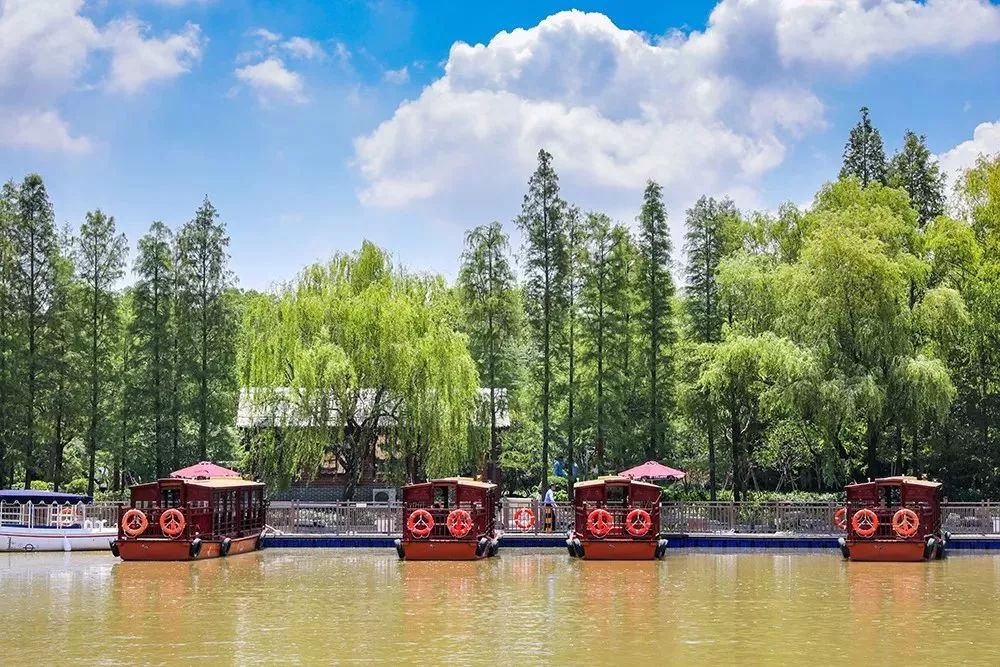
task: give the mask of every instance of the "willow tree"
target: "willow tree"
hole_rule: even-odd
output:
[[[376,444],[397,447],[390,454],[405,461],[409,476],[454,474],[467,452],[468,427],[478,400],[478,376],[464,336],[453,325],[453,296],[442,279],[413,276],[392,266],[386,253],[366,241],[358,254],[336,256],[329,263],[312,265],[271,298],[256,298],[247,306],[239,356],[251,405],[264,407],[258,415],[273,425],[247,450],[253,468],[279,484],[315,471],[326,453],[331,454],[346,473],[345,498],[350,499],[362,475],[364,460],[374,455]]]
[[[518,334],[519,318],[518,300],[513,273],[508,256],[509,250],[508,239],[498,221],[487,225],[479,226],[467,233],[459,276],[465,318],[465,327],[470,339],[470,350],[477,363],[480,376],[487,385],[489,402],[490,440],[488,464],[486,470],[487,478],[495,482],[499,481],[500,444],[497,423],[498,412],[507,409],[514,370],[512,352]],[[509,393],[498,393],[499,388],[507,388]]]

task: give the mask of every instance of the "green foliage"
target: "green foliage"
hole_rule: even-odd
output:
[[[924,227],[930,221],[944,213],[944,176],[926,145],[926,137],[907,130],[905,134],[903,147],[892,158],[889,164],[887,183],[893,187],[903,189],[908,193],[912,206],[917,212],[920,226]]]
[[[361,475],[364,458],[384,433],[393,445],[388,454],[398,459],[411,479],[455,472],[467,451],[469,422],[476,407],[478,376],[464,336],[450,322],[452,293],[440,279],[415,276],[392,268],[387,253],[366,242],[357,254],[335,256],[329,263],[313,265],[271,298],[256,298],[246,309],[240,357],[252,404],[263,406],[259,426],[246,451],[245,466],[278,486],[314,471],[328,451],[346,472],[350,484],[344,494],[349,499]]]
[[[877,129],[872,125],[867,106],[860,109],[861,119],[851,131],[843,153],[843,165],[839,175],[841,179],[852,177],[857,178],[863,188],[875,183],[886,184],[887,174],[887,168],[881,135]]]

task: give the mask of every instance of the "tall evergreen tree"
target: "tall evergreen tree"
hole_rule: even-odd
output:
[[[639,247],[642,260],[642,288],[644,343],[648,386],[648,402],[647,457],[653,459],[665,454],[673,401],[673,348],[676,341],[672,309],[674,286],[671,271],[671,243],[661,186],[649,180],[644,192],[644,199],[639,218],[641,231]]]
[[[600,475],[604,473],[605,459],[607,403],[606,397],[607,379],[607,342],[609,325],[608,321],[613,308],[608,299],[613,296],[610,291],[612,281],[611,270],[611,256],[614,243],[610,217],[599,213],[588,213],[585,219],[587,246],[582,273],[582,289],[580,295],[581,333],[585,348],[584,360],[594,367],[594,405],[595,419],[594,466]]]
[[[23,427],[19,434],[24,472],[24,487],[28,488],[38,473],[38,447],[40,419],[40,395],[47,379],[43,345],[49,326],[49,310],[55,285],[57,247],[53,208],[41,176],[30,174],[24,178],[18,190],[15,222],[12,232],[12,241],[16,258],[12,286],[17,323],[19,344],[15,356],[18,362],[18,383],[22,392],[21,404]]]
[[[191,371],[194,398],[192,414],[197,430],[196,442],[199,460],[206,460],[210,454],[227,452],[236,408],[235,365],[236,320],[232,304],[226,293],[233,286],[233,276],[228,266],[229,258],[228,252],[229,238],[216,210],[207,197],[193,219],[184,225],[178,236],[179,263],[178,268],[181,278],[181,301],[187,322],[187,334],[194,350]]]
[[[467,233],[459,276],[471,353],[476,362],[481,382],[486,382],[489,392],[490,432],[489,458],[486,473],[488,479],[499,483],[500,435],[497,423],[498,412],[508,410],[513,372],[512,348],[518,335],[517,296],[514,275],[508,257],[508,238],[498,221],[487,225],[479,226]],[[507,388],[505,393],[497,393],[499,388]]]
[[[173,363],[172,346],[174,278],[175,272],[171,231],[161,222],[154,222],[147,234],[140,238],[134,268],[136,279],[132,297],[134,317],[131,327],[131,350],[138,394],[136,401],[132,401],[131,420],[122,415],[122,422],[137,421],[152,450],[152,467],[157,477],[166,475],[166,457],[171,454],[170,465],[179,464],[175,451],[171,452],[171,433]]]
[[[13,485],[15,449],[17,445],[14,426],[15,412],[13,404],[17,395],[15,388],[15,341],[16,329],[14,299],[14,288],[15,268],[17,267],[13,234],[17,224],[18,206],[18,191],[14,181],[9,181],[0,187],[0,486]]]
[[[543,489],[547,485],[549,450],[552,433],[553,373],[553,353],[565,319],[566,305],[567,256],[565,234],[565,205],[560,197],[558,178],[552,166],[552,156],[544,150],[539,150],[537,169],[529,179],[528,191],[523,200],[521,212],[516,221],[523,234],[524,244],[526,311],[536,346],[536,374],[541,390],[542,426],[542,445],[540,467],[540,484]]]
[[[566,432],[568,493],[572,500],[577,455],[576,446],[576,438],[578,431],[578,398],[580,393],[578,363],[579,350],[577,345],[580,302],[580,295],[583,285],[583,268],[585,263],[586,245],[586,234],[578,207],[570,206],[566,210],[566,228],[565,232],[567,256],[566,269],[566,287],[567,309],[565,342],[567,365],[567,383],[566,387],[567,409]]]
[[[86,438],[88,458],[88,495],[94,493],[96,455],[99,441],[106,440],[110,431],[109,414],[111,360],[118,322],[114,286],[123,275],[127,245],[125,235],[116,232],[114,218],[107,216],[99,209],[88,213],[76,239],[75,258],[79,279],[82,284],[83,307],[86,324],[82,330],[87,354],[86,368],[88,395]]]
[[[702,343],[712,343],[720,341],[724,316],[719,305],[719,289],[717,281],[717,270],[720,261],[731,249],[727,239],[727,226],[739,216],[732,201],[727,199],[720,201],[703,196],[687,212],[685,242],[687,261],[685,268],[685,301],[690,320],[692,340]],[[715,500],[717,491],[716,471],[715,424],[710,415],[705,415],[704,425],[709,458],[709,487],[711,500]]]
[[[905,133],[903,146],[891,159],[888,169],[888,181],[891,186],[904,189],[909,194],[912,207],[917,211],[920,229],[923,229],[929,221],[944,213],[944,201],[945,177],[926,145],[926,137],[907,130]]]
[[[872,125],[867,107],[861,107],[861,119],[851,131],[843,153],[843,164],[840,174],[840,178],[855,177],[861,182],[862,187],[866,187],[875,182],[886,184],[887,180],[887,165],[881,136],[877,128]]]

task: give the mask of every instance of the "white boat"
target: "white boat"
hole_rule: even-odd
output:
[[[71,494],[37,491],[0,490],[0,552],[109,550],[111,541],[117,537],[117,517],[112,515],[116,508],[97,507],[90,504],[90,497]]]

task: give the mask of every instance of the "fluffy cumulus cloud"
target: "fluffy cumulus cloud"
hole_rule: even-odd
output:
[[[289,70],[279,58],[271,57],[262,62],[238,68],[235,73],[238,79],[250,87],[255,93],[261,102],[268,103],[279,100],[289,101],[295,103],[304,103],[306,99],[302,78],[298,73]]]
[[[1000,153],[1000,121],[982,123],[975,128],[972,139],[963,142],[951,149],[937,156],[942,170],[948,175],[950,183],[954,183],[961,172],[975,165],[977,159],[981,156],[991,157]]]
[[[976,43],[1000,40],[1000,9],[983,0],[863,0],[802,2],[798,0],[723,0],[712,12],[706,30],[654,37],[618,28],[605,15],[567,11],[550,16],[535,27],[498,33],[488,44],[454,44],[442,75],[415,99],[399,105],[392,117],[355,142],[356,162],[366,182],[359,195],[365,204],[389,207],[421,206],[442,217],[454,217],[473,203],[515,202],[542,146],[554,154],[565,192],[613,212],[631,209],[647,177],[661,181],[674,204],[684,206],[701,192],[729,193],[744,205],[756,205],[754,194],[759,178],[782,162],[790,145],[802,134],[824,125],[824,107],[814,91],[816,81],[834,72],[919,50],[954,51]]]
[[[189,24],[182,32],[151,37],[147,26],[131,18],[114,20],[102,27],[82,14],[83,0],[0,0],[0,117],[5,127],[0,133],[0,146],[79,153],[87,151],[92,146],[88,139],[75,136],[56,108],[61,98],[77,88],[99,87],[109,91],[135,93],[150,83],[173,78],[186,72],[200,59],[203,41],[198,26]],[[96,55],[105,56],[108,64],[106,72],[95,74],[91,69],[95,62],[104,60]],[[89,76],[97,76],[96,83],[85,80]]]

